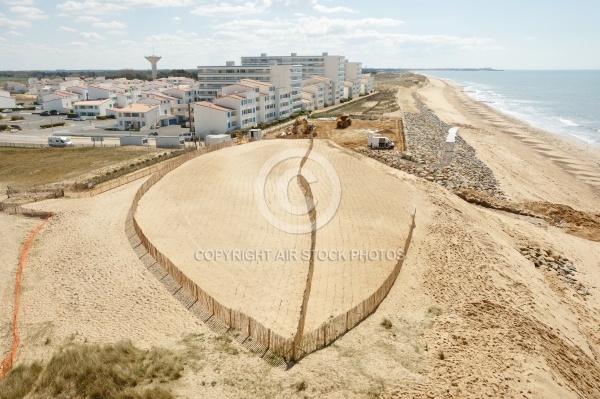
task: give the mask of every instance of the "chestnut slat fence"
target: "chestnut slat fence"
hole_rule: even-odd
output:
[[[376,291],[360,303],[346,312],[324,323],[315,330],[303,333],[301,337],[285,337],[266,327],[255,319],[238,309],[232,309],[222,304],[189,278],[165,255],[156,248],[141,229],[135,217],[139,201],[146,192],[167,174],[187,161],[204,154],[234,145],[233,143],[225,143],[203,148],[169,161],[160,164],[159,170],[140,186],[134,197],[131,208],[131,212],[134,230],[147,252],[168,272],[171,277],[192,295],[207,312],[231,328],[247,335],[273,353],[282,357],[287,361],[295,361],[331,343],[357,325],[372,313],[387,296],[400,272],[404,259],[399,260],[392,271]],[[416,210],[412,217],[404,247],[404,254],[407,255],[415,226]]]

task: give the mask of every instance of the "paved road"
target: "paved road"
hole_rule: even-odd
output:
[[[118,137],[125,135],[139,135],[146,136],[147,132],[110,131],[105,129],[116,125],[116,121],[112,119],[108,120],[97,120],[75,121],[69,120],[63,115],[43,117],[30,111],[24,111],[18,112],[14,111],[8,116],[17,115],[22,116],[26,119],[19,121],[4,121],[0,122],[4,124],[13,124],[21,127],[20,131],[13,133],[0,133],[0,143],[29,144],[47,144],[47,138],[50,136],[69,136],[75,145],[86,145],[93,146],[92,137],[104,137],[104,145],[119,145]],[[172,125],[155,130],[160,136],[171,135],[178,135],[189,130],[177,125]],[[39,125],[62,122],[67,123],[63,126],[42,129]],[[149,145],[155,146],[155,140],[150,136]]]

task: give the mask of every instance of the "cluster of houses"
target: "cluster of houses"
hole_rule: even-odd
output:
[[[146,130],[174,124],[189,124],[191,130],[201,136],[208,134],[221,134],[232,130],[251,128],[260,124],[288,117],[299,111],[315,110],[342,102],[350,98],[369,93],[373,90],[374,80],[371,75],[362,73],[361,62],[350,62],[343,56],[323,54],[316,56],[301,56],[293,53],[289,56],[270,56],[242,57],[240,66],[229,60],[225,66],[198,66],[198,80],[178,77],[163,78],[150,81],[119,79],[91,78],[83,79],[29,79],[29,92],[35,94],[44,111],[71,112],[85,117],[112,116],[116,119],[116,130]]]

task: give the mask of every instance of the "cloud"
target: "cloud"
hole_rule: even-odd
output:
[[[80,13],[96,15],[103,14],[113,14],[117,12],[139,8],[161,8],[191,6],[196,4],[199,0],[69,0],[56,6],[65,14]]]
[[[12,13],[20,14],[24,18],[34,20],[45,19],[49,17],[42,11],[38,8],[34,7],[14,6],[9,9]]]
[[[69,42],[65,44],[68,46],[77,47],[88,47],[87,43],[83,42]]]
[[[92,23],[96,23],[101,22],[101,19],[96,17],[90,16],[81,16],[76,18],[76,22]]]
[[[127,31],[123,30],[110,30],[105,33],[112,35],[123,35],[127,34]]]
[[[1,12],[0,15],[0,27],[5,27],[10,29],[21,28],[27,28],[31,27],[31,23],[26,21],[16,20],[13,18],[6,18]]]
[[[358,13],[358,11],[344,6],[330,7],[324,6],[320,4],[315,4],[313,7],[314,10],[321,13],[328,14],[332,14],[353,13]]]
[[[172,20],[175,21],[181,21],[181,18],[176,16],[177,17],[173,17]]]
[[[102,36],[95,32],[82,32],[78,35],[81,37],[85,39],[92,40],[103,40],[106,38]]]
[[[4,3],[8,5],[22,6],[33,5],[34,1],[35,0],[5,0]]]
[[[269,0],[258,0],[254,2],[247,2],[241,5],[233,5],[229,3],[223,3],[200,6],[190,12],[193,14],[210,17],[232,17],[240,15],[259,14],[266,12],[270,7],[273,1]]]
[[[93,26],[96,27],[104,29],[113,30],[122,30],[128,27],[126,23],[118,22],[113,20],[112,22],[97,22],[93,23]]]
[[[537,37],[532,36],[528,36],[527,35],[526,40],[530,41],[534,41],[537,40]]]
[[[7,35],[14,36],[24,36],[24,34],[16,31],[8,31],[7,33],[6,31]]]
[[[56,29],[57,31],[66,32],[78,32],[78,30],[70,27],[68,27],[62,26]]]

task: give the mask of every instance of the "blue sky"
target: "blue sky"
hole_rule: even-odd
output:
[[[478,0],[369,1],[309,0],[0,0],[0,69],[146,69],[150,64],[142,57],[153,52],[162,56],[159,68],[194,68],[200,65],[223,65],[228,60],[239,62],[240,56],[261,54],[283,55],[295,52],[304,55],[326,53],[343,55],[368,67],[490,67],[506,69],[600,69],[600,53],[597,49],[600,41],[600,1]]]

